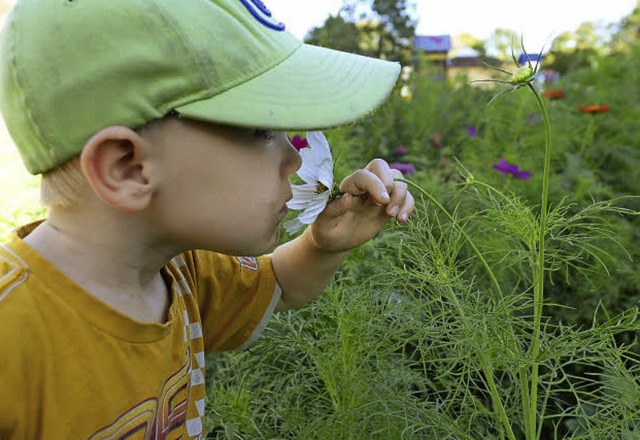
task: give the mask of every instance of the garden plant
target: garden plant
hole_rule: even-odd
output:
[[[311,307],[276,317],[266,336],[247,352],[214,357],[210,390],[212,412],[209,419],[212,438],[398,439],[640,439],[640,408],[638,322],[638,184],[632,179],[634,167],[640,164],[637,115],[640,53],[634,51],[601,61],[597,67],[569,73],[557,83],[540,85],[535,80],[539,69],[529,64],[500,72],[512,91],[492,100],[503,89],[485,90],[464,81],[440,82],[426,69],[410,79],[411,97],[399,95],[370,121],[328,133],[334,151],[336,176],[349,168],[348,164],[379,155],[406,167],[407,182],[421,202],[409,225],[388,228],[377,240],[351,256],[328,292]],[[551,86],[564,92],[561,98],[548,97]]]

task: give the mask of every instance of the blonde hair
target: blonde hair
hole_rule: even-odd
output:
[[[77,157],[42,175],[40,194],[41,203],[49,208],[56,207],[67,208],[76,205],[85,199],[89,191],[89,185],[81,169],[79,155]]]
[[[49,208],[56,207],[66,208],[75,206],[85,200],[92,190],[87,180],[82,171],[80,164],[80,156],[78,155],[73,159],[42,175],[40,194],[41,203]],[[177,117],[178,113],[172,110],[162,117],[157,119],[152,120],[140,126],[132,129],[144,137],[150,135],[151,131],[157,126],[170,118]]]

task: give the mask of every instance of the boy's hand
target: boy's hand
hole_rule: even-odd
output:
[[[327,284],[346,256],[346,252],[368,241],[393,217],[402,222],[406,222],[414,207],[414,200],[405,183],[394,181],[394,178],[402,177],[402,173],[389,167],[387,163],[380,159],[374,159],[365,168],[355,172],[344,179],[338,187],[344,194],[328,204],[323,211],[309,227],[298,237],[277,247],[273,252],[272,261],[275,274],[283,293],[277,310],[284,310],[300,306],[312,300]]]
[[[350,250],[370,240],[386,223],[389,219],[394,217],[400,222],[406,222],[414,207],[414,198],[408,191],[406,183],[394,181],[394,178],[403,176],[401,172],[390,168],[386,161],[379,159],[374,159],[363,169],[357,170],[342,181],[338,189],[345,194],[332,201],[318,217],[309,229],[313,240],[320,250],[328,252],[341,252]]]

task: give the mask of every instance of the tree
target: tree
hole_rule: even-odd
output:
[[[322,26],[314,28],[306,38],[305,42],[375,57],[409,63],[411,59],[413,39],[415,32],[416,21],[415,16],[415,5],[412,0],[344,0],[343,5],[338,13],[329,17]]]
[[[403,52],[411,48],[417,22],[415,15],[415,4],[410,0],[373,0],[372,9],[380,20],[380,41],[378,51],[378,56],[386,55],[386,58],[397,60],[402,60],[404,57]]]
[[[507,60],[511,59],[512,49],[517,58],[519,52],[522,52],[521,37],[513,30],[502,28],[497,28],[492,33],[487,42],[488,51],[491,51],[496,58],[503,60]]]
[[[576,49],[580,50],[597,51],[603,48],[605,44],[602,33],[598,27],[593,22],[586,22],[581,24],[575,32]]]
[[[322,26],[313,28],[305,39],[306,43],[312,44],[353,53],[361,53],[360,48],[360,39],[359,32],[355,24],[347,21],[337,13],[336,15],[331,15],[327,18]]]
[[[604,34],[594,23],[586,22],[581,24],[575,32],[565,32],[557,36],[554,40],[545,61],[545,66],[554,70],[562,74],[577,69],[591,66],[593,62],[607,50],[607,46]]]
[[[453,42],[453,50],[456,51],[461,49],[465,47],[471,48],[477,52],[479,56],[484,57],[486,56],[486,42],[483,40],[476,37],[469,33],[463,33],[454,37]]]
[[[634,9],[630,14],[622,19],[619,25],[619,29],[612,38],[612,46],[617,50],[625,50],[631,45],[640,43],[640,0],[639,0],[636,7]]]

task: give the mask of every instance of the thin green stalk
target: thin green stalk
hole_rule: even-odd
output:
[[[427,192],[420,186],[414,182],[403,178],[397,178],[394,180],[403,182],[413,187],[430,200],[452,223],[465,239],[481,262],[488,274],[500,299],[504,296],[501,288],[493,272],[484,257],[468,235],[455,219],[432,195]]]
[[[531,418],[531,412],[532,408],[529,400],[530,396],[530,392],[528,380],[528,366],[521,366],[518,373],[521,386],[521,395],[523,408],[524,424],[525,433],[527,433],[527,437],[531,432],[536,432],[530,428]],[[509,201],[510,199],[505,196],[502,192],[491,186],[481,181],[474,181],[474,184],[483,186],[489,190],[495,192],[505,200]]]
[[[527,380],[527,376],[528,368],[525,366],[521,366],[519,370],[519,374],[521,385],[521,391],[522,401],[524,416],[525,433],[527,434],[531,431],[530,426],[531,417],[530,415],[531,407],[529,401],[529,385]]]
[[[493,370],[485,353],[480,349],[477,354],[491,394],[495,413],[504,427],[510,440],[517,440],[511,426],[495,382],[494,377]],[[468,321],[463,309],[451,287],[449,287],[450,296],[459,314],[463,321],[464,325],[468,328]],[[500,434],[502,438],[502,432]]]
[[[528,431],[526,437],[531,440],[538,439],[540,432],[536,429],[537,407],[537,394],[539,369],[536,360],[540,350],[541,321],[544,297],[545,255],[545,237],[548,202],[549,184],[551,157],[551,132],[549,118],[544,102],[534,86],[527,84],[533,93],[542,112],[545,130],[545,153],[540,214],[538,245],[538,260],[535,268],[534,283],[534,328],[530,350],[530,356],[534,361],[532,365],[531,376],[529,421],[527,425]]]
[[[455,219],[436,199],[417,184],[409,180],[401,178],[396,178],[395,180],[404,182],[416,189],[431,201],[440,211],[444,213],[451,222],[462,235],[473,250],[482,263],[490,277],[498,294],[502,298],[503,294],[500,286],[492,270],[479,250],[468,235]],[[511,426],[495,382],[492,369],[486,355],[480,350],[478,354],[482,369],[484,373],[491,393],[494,406],[494,411],[507,432],[509,439],[514,440],[516,439],[515,435]],[[463,310],[452,291],[451,296],[457,309],[466,324],[466,318]]]
[[[487,380],[494,405],[495,410],[499,416],[501,421],[505,428],[510,439],[515,440],[516,438],[511,426],[503,404],[498,392],[493,375],[493,371],[488,363],[485,353],[480,352],[479,354],[482,368],[485,374]]]

